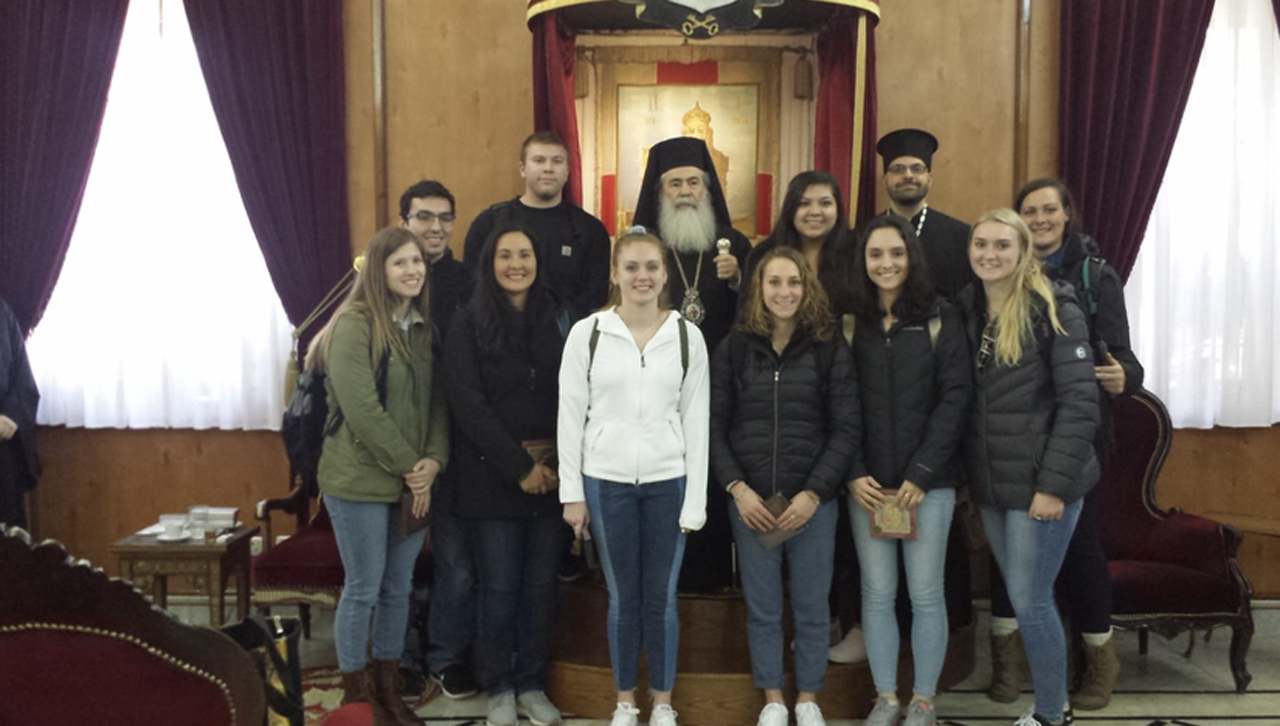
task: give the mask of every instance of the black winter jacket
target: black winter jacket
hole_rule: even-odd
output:
[[[461,517],[473,519],[505,519],[531,517],[561,517],[557,491],[536,495],[523,493],[518,482],[532,470],[534,462],[521,445],[522,440],[555,439],[558,398],[558,378],[564,340],[557,321],[559,310],[550,305],[531,328],[522,351],[508,351],[498,356],[482,354],[477,343],[477,325],[473,306],[465,307],[454,316],[445,349],[448,393],[456,436],[451,469],[455,512]]]
[[[1067,504],[1083,497],[1095,484],[1100,470],[1092,444],[1099,417],[1097,400],[1099,394],[1085,321],[1069,285],[1054,283],[1058,317],[1067,334],[1056,334],[1049,321],[1045,302],[1036,299],[1032,315],[1034,335],[1023,340],[1023,358],[1012,367],[989,361],[975,372],[975,397],[963,450],[974,500],[981,505],[1010,509],[1028,509],[1037,491],[1057,496]],[[980,284],[974,283],[961,292],[957,302],[966,318],[966,329],[971,350],[979,356],[986,316],[986,298]]]
[[[1064,242],[1061,265],[1046,265],[1043,270],[1049,278],[1071,284],[1090,329],[1090,341],[1097,350],[1096,341],[1104,342],[1108,350],[1125,371],[1124,396],[1143,389],[1144,370],[1132,349],[1123,286],[1118,273],[1112,266],[1091,261],[1090,256],[1097,257],[1101,252],[1093,239],[1084,234],[1074,234]],[[1100,459],[1105,461],[1112,447],[1112,433],[1109,406],[1110,396],[1104,391],[1099,391],[1099,400],[1101,420],[1095,442]],[[1089,276],[1088,284],[1084,283],[1086,269]],[[1096,305],[1096,310],[1090,311],[1091,301]]]
[[[837,334],[827,342],[818,342],[805,332],[797,332],[779,357],[765,337],[734,330],[720,344],[712,360],[711,433],[711,460],[717,479],[727,485],[741,478],[764,499],[779,491],[789,499],[804,490],[812,490],[824,502],[833,498],[845,481],[858,449],[860,420],[856,391],[856,380],[849,350]]]
[[[966,423],[973,394],[973,370],[962,316],[952,305],[941,301],[928,316],[898,321],[886,332],[880,320],[858,319],[853,344],[863,422],[861,456],[850,471],[850,479],[871,475],[882,487],[895,488],[908,480],[925,491],[958,486],[962,477],[956,450]],[[929,324],[937,316],[941,322],[935,346],[931,338]]]

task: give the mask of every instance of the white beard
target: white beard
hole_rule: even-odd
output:
[[[677,208],[671,200],[664,196],[660,198],[658,221],[658,228],[661,237],[668,247],[677,254],[705,252],[714,246],[716,232],[716,221],[710,200],[704,198],[696,207],[685,207]]]

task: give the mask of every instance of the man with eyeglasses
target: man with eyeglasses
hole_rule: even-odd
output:
[[[497,225],[514,223],[524,225],[532,234],[538,247],[539,275],[559,301],[566,306],[574,320],[604,306],[608,296],[610,243],[608,232],[599,220],[565,198],[562,192],[569,178],[569,154],[566,144],[552,131],[539,131],[526,138],[521,147],[519,169],[526,188],[521,196],[491,206],[476,218],[468,231],[464,246],[464,261],[469,269],[474,269],[485,241]]]
[[[891,204],[885,214],[894,214],[909,219],[922,245],[933,286],[943,297],[951,299],[974,278],[967,257],[969,226],[928,206],[927,197],[932,179],[931,160],[939,142],[931,133],[917,129],[898,129],[880,138],[876,148],[884,163],[883,181]]]
[[[432,603],[427,612],[425,658],[423,652],[421,605],[416,600],[400,668],[406,695],[420,697],[425,687],[422,665],[448,698],[465,698],[477,692],[478,686],[468,659],[477,628],[475,586],[477,579],[465,521],[453,514],[453,488],[458,484],[447,472],[438,479],[434,489],[430,535],[434,567],[430,592]],[[455,219],[455,198],[441,182],[424,179],[407,188],[399,200],[401,224],[424,240],[429,273],[429,304],[434,333],[442,341],[454,313],[464,305],[470,294],[473,278],[462,263],[454,258],[450,249]]]
[[[453,314],[464,305],[470,294],[472,277],[467,272],[463,264],[454,258],[450,249],[455,219],[455,199],[448,189],[438,181],[422,180],[409,187],[400,198],[401,225],[424,239],[429,270],[429,288],[431,319],[443,339]]]

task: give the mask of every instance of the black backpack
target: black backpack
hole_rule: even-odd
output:
[[[309,366],[299,377],[293,393],[282,419],[281,434],[293,474],[312,481],[317,474],[324,441],[341,427],[344,417],[340,409],[328,410],[326,384],[327,374]],[[384,353],[377,369],[375,380],[380,404],[385,408],[387,397],[387,368],[389,356]]]

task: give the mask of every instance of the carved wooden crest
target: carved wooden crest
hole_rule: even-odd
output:
[[[727,30],[743,30],[755,27],[760,20],[764,7],[776,7],[781,5],[785,0],[618,0],[624,3],[636,5],[636,16],[643,21],[676,30],[688,38],[701,39],[712,38]]]

